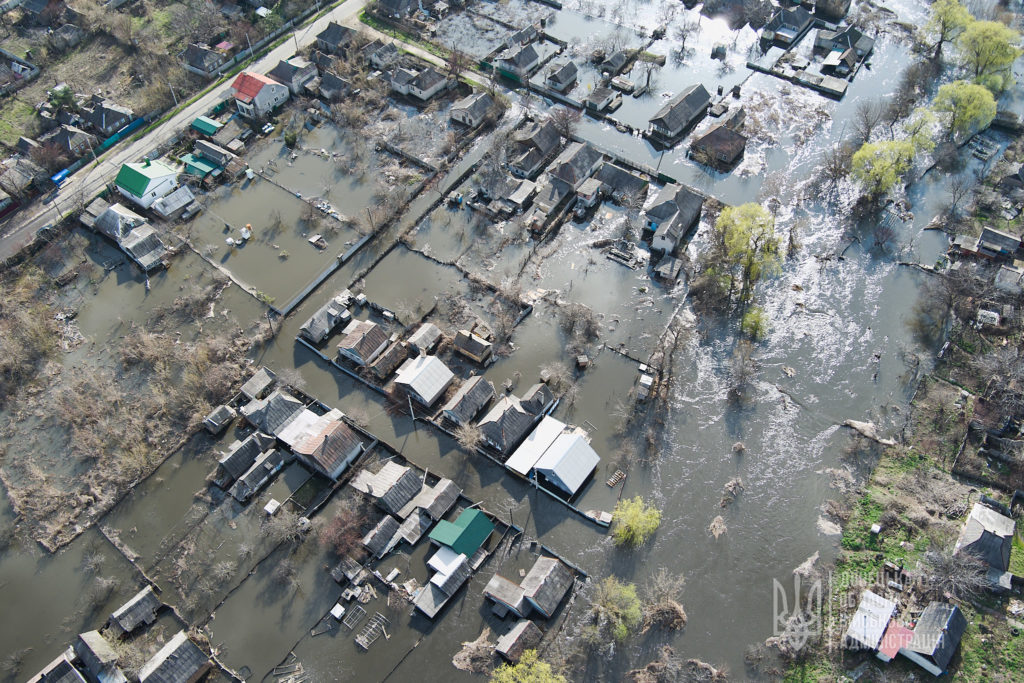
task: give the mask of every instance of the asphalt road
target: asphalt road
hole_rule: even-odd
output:
[[[57,222],[61,215],[71,211],[76,197],[93,197],[100,193],[108,182],[112,182],[123,163],[140,160],[222,100],[230,97],[231,78],[217,86],[137,141],[116,147],[97,164],[87,164],[70,176],[51,202],[45,204],[40,200],[18,212],[0,227],[0,262],[5,261],[33,240],[36,231],[48,224]],[[299,28],[289,39],[246,68],[262,73],[269,71],[281,60],[289,58],[300,48],[315,42],[316,35],[325,29],[330,21],[369,29],[358,22],[358,16],[368,0],[347,0],[312,23]],[[437,57],[409,45],[409,51],[428,56],[433,61],[439,61]]]

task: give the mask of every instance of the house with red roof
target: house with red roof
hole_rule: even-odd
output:
[[[251,72],[242,72],[236,78],[231,87],[239,113],[248,118],[259,118],[265,116],[289,98],[289,88],[268,76]]]

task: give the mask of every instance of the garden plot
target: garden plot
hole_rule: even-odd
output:
[[[556,13],[551,7],[532,0],[506,0],[502,2],[486,2],[478,3],[472,6],[473,11],[493,18],[497,21],[521,29],[549,18]]]
[[[418,107],[400,98],[391,98],[391,105],[383,115],[364,129],[365,134],[386,141],[414,158],[436,167],[454,150],[460,134],[464,135],[465,127],[457,127],[449,118],[450,109],[460,95],[453,93],[434,97],[426,107]],[[413,176],[415,183],[422,177]]]
[[[454,46],[477,60],[481,60],[496,49],[506,40],[509,30],[503,26],[484,17],[465,12],[451,13],[436,23],[433,38],[433,42],[446,46]]]

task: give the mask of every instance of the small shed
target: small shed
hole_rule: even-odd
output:
[[[203,422],[204,426],[209,433],[215,435],[222,433],[225,429],[237,415],[237,412],[231,407],[227,405],[221,405],[216,408],[207,415]]]
[[[249,400],[265,398],[273,386],[276,376],[272,371],[265,367],[261,367],[250,379],[245,382],[241,388],[241,393]]]
[[[523,589],[517,584],[499,574],[495,574],[486,585],[484,591],[484,596],[494,602],[505,611],[510,611],[522,619],[527,611]]]
[[[945,672],[957,649],[967,626],[966,618],[957,606],[949,603],[933,601],[923,611],[913,631],[913,637],[908,647],[900,652],[906,657],[934,675],[939,676]]]
[[[896,610],[896,603],[884,598],[869,590],[865,590],[862,595],[857,610],[851,619],[844,638],[844,647],[853,650],[877,650],[883,635]]]
[[[224,125],[206,116],[200,116],[192,121],[191,128],[204,135],[212,138],[221,128]]]
[[[494,523],[482,512],[476,508],[463,510],[454,522],[443,520],[439,521],[429,535],[431,541],[442,546],[446,546],[459,553],[471,558],[486,541],[494,529]]]
[[[440,329],[435,325],[431,323],[424,323],[408,338],[408,342],[417,352],[424,353],[429,353],[436,346],[442,335]]]
[[[495,651],[505,659],[514,663],[518,662],[525,650],[536,649],[544,635],[533,621],[521,618],[508,633],[500,637],[495,646]]]
[[[362,543],[374,557],[381,558],[397,544],[400,524],[395,518],[389,515],[385,515],[371,531],[362,539]]]

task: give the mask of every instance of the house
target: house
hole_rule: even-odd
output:
[[[537,186],[537,191],[534,201],[536,208],[546,214],[550,214],[554,212],[555,208],[561,204],[565,198],[573,194],[573,188],[559,179],[546,174]]]
[[[849,48],[844,51],[832,51],[824,60],[822,66],[822,73],[829,73],[841,78],[845,78],[855,69],[858,62],[857,56],[852,48]]]
[[[97,139],[92,135],[74,126],[68,125],[61,125],[38,138],[40,144],[53,146],[73,159],[79,158],[94,149],[97,144]]]
[[[100,681],[104,683],[123,683],[127,680],[117,664],[118,660],[118,655],[109,642],[98,631],[92,630],[78,635],[72,646],[75,654],[82,664],[88,675],[89,680]]]
[[[345,336],[338,345],[338,354],[361,366],[368,366],[388,345],[388,337],[379,325],[371,321],[353,321],[344,331]]]
[[[152,211],[165,220],[175,220],[179,218],[186,219],[198,213],[202,210],[190,188],[186,185],[182,185],[167,195],[154,201],[151,207]]]
[[[561,93],[567,92],[576,81],[578,74],[578,66],[571,60],[557,61],[551,64],[548,68],[544,84],[548,87]]]
[[[978,254],[993,259],[1011,259],[1021,249],[1021,238],[990,227],[984,227],[978,241]]]
[[[510,662],[514,663],[518,662],[526,650],[536,649],[544,635],[532,620],[520,619],[507,634],[499,637],[494,648],[497,653]]]
[[[956,605],[934,601],[927,606],[918,619],[909,646],[899,652],[933,675],[939,676],[945,673],[967,627],[967,620]]]
[[[829,52],[837,51],[842,52],[853,48],[858,60],[866,58],[873,50],[875,39],[864,34],[861,30],[854,26],[849,26],[841,30],[818,29],[813,47],[819,51]]]
[[[573,142],[555,159],[548,171],[551,176],[562,181],[574,191],[596,170],[603,160],[603,155],[588,143]]]
[[[415,97],[422,101],[427,101],[442,90],[447,84],[446,78],[432,67],[428,67],[418,72],[403,68],[396,69],[393,73],[391,79],[391,88],[401,94]]]
[[[683,238],[699,220],[704,202],[703,197],[680,185],[668,184],[662,188],[653,205],[645,211],[646,221],[646,229],[653,232],[651,247],[666,254],[674,253]]]
[[[345,79],[337,75],[331,71],[325,71],[319,80],[318,89],[320,97],[330,102],[340,101],[344,95],[351,91],[351,84]]]
[[[140,216],[118,203],[109,206],[96,217],[92,224],[93,229],[114,240],[118,245],[145,273],[162,266],[167,253],[167,249],[153,228]]]
[[[571,570],[562,562],[556,558],[550,557],[539,557],[529,571],[520,584],[525,599],[532,609],[547,618],[552,616],[573,585],[575,578]]]
[[[492,351],[492,343],[467,330],[463,329],[458,331],[453,340],[453,347],[459,353],[479,363],[484,363],[490,358]]]
[[[203,421],[204,426],[211,435],[220,435],[238,414],[231,406],[225,404],[219,406],[210,412]]]
[[[289,98],[290,92],[288,87],[267,76],[251,72],[243,71],[234,80],[231,87],[238,111],[243,116],[250,118],[261,118],[267,115]]]
[[[286,60],[282,60],[266,75],[271,79],[288,87],[292,94],[300,94],[307,83],[316,78],[318,74],[316,66],[310,61],[301,56],[294,56]]]
[[[774,42],[784,46],[794,45],[806,34],[814,22],[814,18],[808,10],[801,6],[782,8],[772,17],[762,30],[761,40],[768,43]]]
[[[384,69],[388,68],[397,61],[400,55],[398,48],[394,43],[384,43],[378,39],[365,46],[361,53],[369,64],[377,69]]]
[[[543,124],[533,123],[514,135],[513,140],[513,150],[510,155],[509,168],[513,175],[523,178],[528,178],[536,174],[554,151],[558,148],[562,140],[555,126],[549,119]]]
[[[896,604],[890,600],[884,598],[869,590],[865,590],[862,594],[857,610],[851,618],[843,642],[845,648],[853,650],[867,650],[874,651],[878,649],[885,631],[896,611]]]
[[[495,396],[494,384],[480,376],[475,376],[467,379],[442,409],[443,416],[456,425],[462,426],[470,423]]]
[[[288,461],[281,449],[271,448],[258,456],[249,469],[241,475],[230,489],[230,493],[235,500],[244,504],[264,486],[274,474],[281,470]]]
[[[528,433],[534,421],[534,414],[524,409],[519,399],[514,396],[502,396],[478,423],[484,441],[503,454],[510,453]]]
[[[74,666],[69,659],[69,655],[66,651],[44,667],[39,673],[29,679],[27,683],[87,683],[86,678]]]
[[[215,76],[220,68],[227,60],[227,55],[220,51],[212,48],[204,43],[191,43],[180,55],[184,68],[189,71],[202,76],[211,77]]]
[[[362,544],[372,556],[380,559],[400,541],[398,534],[400,523],[390,515],[385,515],[370,532],[363,537]]]
[[[273,448],[275,444],[274,438],[258,431],[251,434],[242,441],[236,440],[231,443],[227,450],[218,461],[218,465],[213,481],[219,487],[226,490],[231,484],[245,473],[256,461],[259,456]]]
[[[559,435],[570,429],[566,424],[550,416],[545,416],[516,449],[505,463],[507,468],[525,477],[529,477],[536,464]]]
[[[661,108],[649,122],[648,134],[669,143],[676,139],[705,115],[710,105],[711,100],[710,95],[701,83],[689,87]]]
[[[527,208],[532,200],[537,191],[537,185],[532,181],[523,179],[511,186],[514,188],[504,199],[507,206],[514,212],[521,212]]]
[[[510,35],[505,42],[507,46],[517,45],[522,46],[535,41],[540,35],[540,31],[537,25],[531,24],[518,30]]]
[[[954,549],[955,553],[965,552],[976,556],[989,567],[988,576],[994,588],[1008,589],[1010,582],[1008,572],[1015,528],[1015,520],[981,503],[975,503],[962,529]]]
[[[669,285],[675,285],[679,278],[682,271],[683,263],[681,259],[666,255],[658,263],[653,272],[655,278]]]
[[[519,585],[496,573],[487,583],[483,592],[484,596],[496,603],[496,611],[501,618],[510,611],[519,618],[524,618],[529,611],[526,604],[523,590]]]
[[[310,467],[332,480],[336,480],[363,451],[365,447],[362,438],[350,427],[339,419],[327,421],[322,427],[307,437],[292,449],[298,458]]]
[[[376,10],[380,13],[388,17],[400,19],[407,17],[415,6],[413,0],[378,0],[376,4]]]
[[[540,58],[532,44],[521,45],[515,44],[497,55],[496,68],[500,74],[517,82],[525,80],[529,75],[539,64]]]
[[[535,471],[549,482],[571,496],[575,495],[597,467],[600,459],[581,432],[577,430],[570,433],[561,433],[545,451],[535,466]]]
[[[428,408],[437,401],[454,379],[454,374],[437,356],[419,356],[408,360],[400,367],[395,381],[396,385],[403,387],[407,393]]]
[[[194,148],[194,153],[206,159],[219,166],[226,166],[235,156],[233,153],[214,144],[205,140],[196,140]]]
[[[690,147],[689,156],[702,163],[724,169],[730,168],[735,165],[744,154],[747,137],[723,123],[717,123],[704,134],[693,141]]]
[[[177,187],[177,170],[160,161],[152,161],[146,159],[142,162],[130,162],[123,164],[116,177],[115,184],[118,190],[122,195],[143,208],[148,208],[158,199],[165,196]]]
[[[472,128],[480,124],[491,110],[494,105],[494,99],[487,93],[480,93],[471,94],[457,101],[450,110],[450,118]]]
[[[347,309],[352,300],[350,292],[346,289],[331,299],[304,322],[299,331],[300,336],[315,344],[319,344],[326,340],[338,325],[351,319],[351,315]]]
[[[276,380],[276,374],[266,367],[262,367],[257,371],[242,385],[240,391],[244,397],[250,401],[265,398],[270,392]]]
[[[359,471],[348,484],[357,490],[374,498],[378,506],[391,514],[399,514],[423,489],[423,481],[420,475],[411,468],[389,461],[375,474],[364,469]]]
[[[419,353],[429,353],[436,346],[442,335],[440,329],[435,325],[431,323],[423,323],[408,339],[408,344]]]
[[[438,521],[448,512],[458,499],[463,491],[451,479],[441,478],[432,486],[423,486],[415,496],[399,509],[397,514],[399,518],[407,519],[416,512],[420,513],[433,521]]]
[[[601,190],[604,195],[609,196],[617,203],[622,203],[628,198],[635,198],[640,201],[644,200],[649,182],[645,179],[626,170],[611,162],[605,162],[599,166],[593,177],[601,183]]]
[[[79,107],[79,113],[87,123],[101,135],[105,137],[112,135],[131,122],[134,113],[132,109],[118,105],[112,101],[95,94]]]
[[[304,411],[304,406],[301,401],[278,388],[264,399],[256,399],[241,407],[240,411],[247,421],[253,426],[266,434],[277,436],[295,419]]]
[[[194,683],[202,679],[211,668],[209,657],[194,643],[189,639],[185,631],[179,631],[148,661],[140,668],[138,676],[140,683]]]
[[[129,601],[112,613],[108,621],[108,627],[115,637],[124,637],[130,634],[142,624],[149,625],[155,622],[157,612],[163,605],[150,586],[148,585],[133,596]]]
[[[468,579],[472,573],[472,568],[466,555],[454,551],[447,547],[441,547],[427,562],[428,566],[435,571],[426,585],[419,590],[414,600],[414,606],[430,618],[434,618],[455,593]]]
[[[316,41],[318,48],[324,52],[331,54],[336,54],[344,50],[357,34],[353,29],[343,26],[333,21],[331,21],[325,29],[316,36]]]
[[[585,107],[591,110],[600,112],[610,107],[616,98],[616,92],[611,88],[607,86],[599,85],[585,98],[584,103]]]
[[[606,57],[600,65],[600,70],[605,73],[613,77],[619,74],[630,60],[630,53],[626,50],[619,50]]]
[[[522,407],[529,413],[535,416],[538,416],[548,411],[555,403],[555,399],[551,391],[547,385],[543,383],[537,383],[528,388],[520,400]]]
[[[601,197],[602,189],[602,185],[599,179],[591,177],[582,183],[576,191],[577,202],[578,206],[589,208],[597,204]]]
[[[494,529],[494,524],[485,514],[478,509],[463,509],[455,521],[440,520],[428,536],[431,542],[440,546],[444,546],[471,559],[485,543]]]

